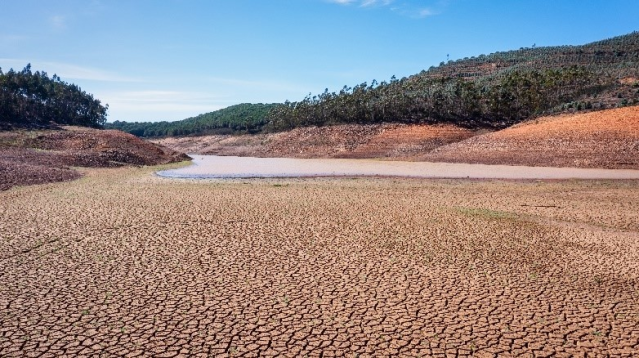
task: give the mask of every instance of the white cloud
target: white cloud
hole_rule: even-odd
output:
[[[102,93],[97,96],[104,103],[109,103],[109,121],[121,120],[130,121],[159,121],[166,120],[170,121],[182,119],[224,108],[236,103],[225,96],[217,95],[213,93],[197,92],[185,92],[166,90],[142,90],[140,91],[121,91]]]
[[[263,80],[248,80],[233,78],[205,77],[188,84],[186,88],[184,83],[165,83],[161,85],[148,83],[146,88],[140,89],[121,90],[114,88],[104,91],[95,91],[94,95],[104,103],[109,103],[109,121],[121,120],[128,121],[168,121],[179,120],[227,107],[234,104],[243,103],[261,103],[280,102],[287,98],[300,98],[305,94],[309,92],[307,87],[292,83]]]
[[[351,5],[356,4],[360,7],[364,8],[383,7],[388,7],[391,11],[403,16],[419,19],[437,15],[441,12],[431,9],[433,8],[420,7],[415,4],[411,4],[411,2],[398,2],[395,0],[325,0],[331,3],[342,5]],[[442,7],[446,5],[448,1],[442,0],[438,3],[438,7]]]
[[[333,3],[339,4],[342,5],[348,5],[357,1],[358,0],[328,0],[328,2]]]
[[[101,94],[100,98],[104,103],[108,103],[111,109],[130,112],[143,112],[147,111],[162,112],[181,112],[186,111],[195,112],[210,111],[221,108],[220,102],[225,102],[225,96],[221,96],[209,93],[190,92],[151,90],[143,90],[141,91],[125,91]]]
[[[265,91],[284,91],[305,93],[308,89],[307,87],[296,84],[274,80],[261,80],[257,81],[228,78],[211,77],[207,80],[213,83],[232,87],[248,89],[257,89]]]
[[[57,74],[64,81],[68,81],[69,79],[98,81],[115,82],[139,82],[139,80],[134,78],[120,75],[112,72],[99,69],[71,64],[45,61],[32,61],[20,59],[16,59],[0,58],[0,66],[5,70],[11,68],[18,71],[31,62],[32,71],[45,71],[50,75]]]
[[[364,7],[377,6],[386,6],[390,5],[395,1],[393,0],[362,0],[360,6]]]
[[[24,35],[6,34],[0,34],[0,42],[8,42],[6,43],[18,42],[23,41],[28,39],[29,37]]]
[[[420,17],[426,17],[436,15],[437,13],[430,9],[421,9],[417,11],[417,16]]]
[[[361,7],[387,6],[394,2],[396,0],[328,0],[328,2],[334,3],[342,5],[346,5],[357,4]]]
[[[65,17],[61,15],[54,15],[49,18],[49,22],[53,28],[58,29],[64,29],[67,27],[66,22],[66,17]]]
[[[404,16],[416,19],[422,19],[427,17],[434,16],[440,14],[440,11],[436,11],[431,8],[417,8],[406,6],[398,6],[390,9],[394,12]]]

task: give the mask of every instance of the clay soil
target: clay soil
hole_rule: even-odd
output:
[[[622,169],[639,169],[639,106],[577,114],[570,114],[536,119],[498,132],[474,131],[449,125],[438,126],[385,124],[377,125],[345,125],[316,128],[298,128],[288,132],[262,135],[190,137],[161,139],[156,142],[186,153],[260,157],[327,158],[383,158],[398,160],[563,167]]]
[[[114,167],[126,165],[155,165],[187,160],[187,156],[164,147],[141,140],[131,135],[118,131],[106,131],[76,127],[62,127],[56,130],[28,130],[0,131],[0,190],[5,190],[17,185],[28,185],[70,180],[79,178],[81,174],[72,167]]]
[[[573,114],[542,118],[528,122],[500,131],[475,137],[465,141],[441,147],[424,155],[419,159],[430,161],[541,166],[625,169],[639,169],[639,106],[623,108],[579,114]]]
[[[496,180],[350,179],[172,180],[154,177],[151,168],[82,169],[86,175],[78,181],[14,188],[0,194],[0,356],[248,356],[536,356],[639,356],[639,181],[500,181]]]
[[[152,141],[185,153],[190,153],[232,156],[305,158],[378,158],[407,159],[449,143],[453,143],[472,137],[477,132],[450,125],[424,125],[379,124],[375,125],[338,125],[334,126],[297,128],[287,132],[268,134],[234,136],[218,135],[195,137],[167,138]]]

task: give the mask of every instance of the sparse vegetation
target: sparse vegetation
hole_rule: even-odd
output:
[[[537,47],[497,53],[444,63],[412,76],[380,83],[374,80],[351,87],[346,86],[338,93],[326,91],[319,95],[310,95],[298,102],[287,102],[271,111],[268,129],[273,130],[286,130],[300,126],[323,125],[339,123],[368,123],[391,122],[418,123],[450,123],[471,128],[485,127],[504,128],[534,116],[570,111],[577,111],[626,106],[637,103],[639,95],[632,89],[639,74],[639,31],[630,34],[580,46]]]

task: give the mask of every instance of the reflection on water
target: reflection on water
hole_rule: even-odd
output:
[[[194,159],[192,165],[184,168],[161,171],[156,173],[162,177],[179,178],[243,178],[266,177],[302,177],[325,176],[391,176],[437,178],[492,178],[515,179],[567,179],[571,178],[590,179],[639,179],[639,170],[620,170],[534,167],[449,163],[384,161],[365,159],[305,159],[214,156],[191,154]]]

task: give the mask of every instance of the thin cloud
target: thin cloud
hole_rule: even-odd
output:
[[[437,14],[438,13],[428,8],[424,8],[417,11],[416,15],[420,18],[422,18],[432,16]]]
[[[225,105],[218,103],[187,103],[175,101],[168,102],[152,101],[145,102],[137,101],[131,101],[127,99],[106,97],[102,96],[103,102],[109,104],[110,118],[113,113],[139,113],[143,114],[154,113],[162,113],[163,117],[158,117],[159,120],[168,120],[166,113],[188,113],[193,114],[211,112],[226,107]],[[177,118],[171,116],[173,120],[178,119],[183,119],[187,117],[186,114]],[[115,120],[119,119],[116,116]]]
[[[145,121],[178,120],[193,116],[201,113],[205,113],[224,108],[234,103],[225,96],[202,92],[186,92],[167,90],[142,90],[140,91],[122,91],[106,93],[98,93],[98,97],[105,103],[109,103],[109,121],[119,120],[134,121]]]
[[[385,0],[326,0],[327,2],[345,6],[350,5],[356,5],[362,8],[377,8],[386,7],[391,11],[402,16],[404,16],[416,19],[421,19],[440,14],[441,10],[436,9],[444,7],[448,4],[448,0],[442,0],[437,3],[434,8],[432,7],[427,7],[419,6],[409,1]]]
[[[0,42],[5,42],[9,43],[10,42],[18,42],[23,41],[29,39],[29,37],[24,35],[6,34],[0,34]]]
[[[186,92],[163,90],[141,90],[139,91],[127,91],[104,94],[102,97],[113,107],[119,105],[128,109],[169,108],[173,108],[176,110],[182,110],[191,108],[210,108],[212,103],[224,100],[226,96],[200,92]]]
[[[348,5],[356,2],[358,0],[328,0],[329,3],[333,3],[341,5]]]
[[[243,88],[257,89],[271,91],[287,91],[304,93],[308,88],[292,83],[278,81],[262,80],[258,81],[227,78],[211,77],[207,80],[213,83],[229,86]]]
[[[440,14],[441,13],[430,8],[421,8],[399,7],[390,9],[393,11],[403,16],[409,17],[415,19],[421,19],[433,16]]]
[[[346,5],[357,4],[361,7],[368,7],[387,6],[394,2],[396,0],[328,0],[328,2],[337,4],[342,5]]]
[[[67,27],[66,20],[67,20],[65,16],[59,15],[54,15],[49,18],[49,22],[53,28],[58,29],[64,29]]]
[[[32,66],[32,71],[43,71],[48,73],[49,75],[56,74],[64,80],[73,79],[110,82],[142,82],[138,79],[121,75],[112,72],[94,68],[56,62],[40,61],[32,61],[21,59],[14,59],[0,58],[0,66],[4,69],[12,68],[15,70],[20,70],[30,62]]]
[[[393,0],[362,0],[360,4],[361,7],[368,7],[383,6],[387,6],[393,3],[395,1]]]

